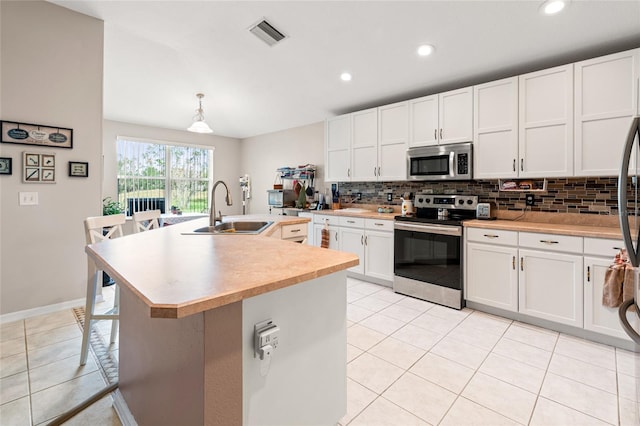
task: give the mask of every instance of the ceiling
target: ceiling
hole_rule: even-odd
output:
[[[203,107],[206,121],[218,135],[243,138],[317,122],[333,115],[385,104],[621,50],[640,46],[640,1],[574,1],[556,16],[543,16],[538,9],[543,1],[229,1],[87,1],[52,0],[56,4],[105,21],[104,115],[106,119],[167,128],[184,129],[190,125],[197,106],[196,92],[204,92]],[[264,17],[289,37],[271,48],[249,32],[248,28]],[[433,44],[436,50],[430,57],[418,57],[415,52],[421,43]],[[347,83],[338,78],[345,69],[353,73],[353,80]]]

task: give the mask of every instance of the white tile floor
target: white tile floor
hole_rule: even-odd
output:
[[[634,425],[633,411],[635,402],[633,362],[637,354],[521,323],[467,309],[458,311],[393,293],[391,289],[349,278],[348,282],[347,377],[347,415],[340,421],[342,425],[589,425]]]
[[[390,289],[350,278],[348,282],[347,379],[347,415],[341,420],[340,425],[549,425],[632,425],[635,400],[633,388],[634,360],[636,354],[520,323],[466,309],[457,311],[393,293]],[[78,366],[81,332],[70,309],[60,312],[0,326],[0,425],[39,425],[47,422],[106,384],[93,356],[84,368]],[[109,396],[68,422],[77,425],[120,425]],[[104,321],[98,328],[107,340],[110,324]],[[117,357],[117,344],[111,347]]]
[[[106,382],[91,351],[86,366],[79,367],[82,332],[71,309],[59,312],[0,325],[0,425],[15,426],[26,426],[46,424],[54,418],[106,386]],[[112,396],[107,396],[65,424],[72,425],[104,425],[115,426],[121,424],[112,406]],[[109,309],[113,298],[113,287],[103,288],[105,302],[97,305],[97,311]],[[96,327],[107,343],[109,339],[110,322],[103,321]],[[117,343],[109,348],[117,358],[118,348]]]

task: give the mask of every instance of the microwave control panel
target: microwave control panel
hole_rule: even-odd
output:
[[[460,175],[465,175],[469,173],[469,161],[468,154],[466,153],[461,153],[457,155],[457,174]]]

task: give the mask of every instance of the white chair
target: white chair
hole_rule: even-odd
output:
[[[144,232],[149,230],[159,228],[159,220],[161,216],[161,210],[148,210],[150,211],[137,212],[133,213],[132,217],[134,224],[134,233]]]
[[[86,294],[85,316],[81,354],[80,365],[85,365],[87,360],[91,331],[94,321],[103,320],[112,320],[112,324],[110,342],[114,344],[118,330],[119,308],[119,287],[116,283],[113,308],[102,314],[94,314],[97,290],[102,288],[102,271],[98,269],[94,262],[89,257],[88,259],[87,296]],[[86,239],[87,244],[94,244],[105,240],[123,236],[122,227],[126,222],[126,218],[124,214],[90,217],[86,218],[84,222]]]

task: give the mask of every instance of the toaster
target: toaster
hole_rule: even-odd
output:
[[[476,214],[477,219],[492,220],[496,219],[496,211],[497,209],[495,203],[491,202],[487,203],[477,203]]]

